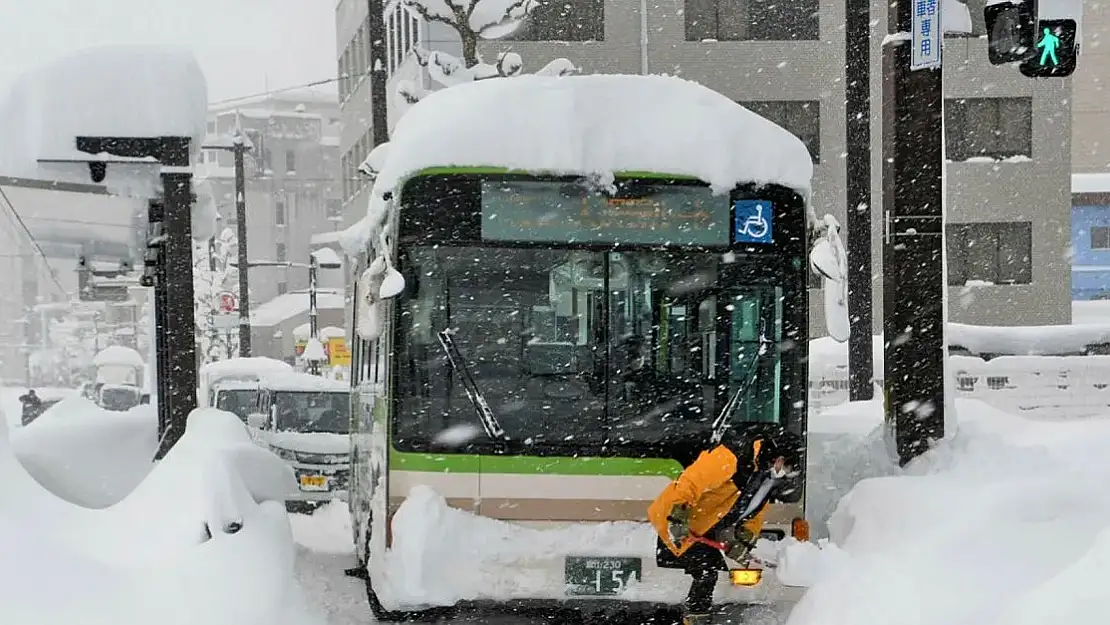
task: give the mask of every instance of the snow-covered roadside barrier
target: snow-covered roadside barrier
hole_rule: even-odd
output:
[[[6,428],[0,426],[0,554],[0,622],[24,625],[145,625],[153,622],[172,625],[318,625],[324,620],[308,608],[294,577],[294,543],[282,500],[297,487],[291,469],[280,459],[254,444],[238,417],[216,409],[192,412],[184,437],[124,499],[99,511],[72,504],[49,492],[28,474],[13,452]],[[103,416],[90,412],[79,416],[104,427]],[[88,444],[111,444],[104,436]]]
[[[844,482],[832,490],[852,489],[839,500],[827,523],[830,542],[823,545],[786,543],[778,554],[782,579],[811,586],[791,615],[787,625],[886,625],[893,622],[921,625],[964,623],[1004,625],[1052,622],[1087,623],[1102,622],[1105,591],[1100,580],[1109,572],[1110,464],[1104,452],[1110,444],[1110,421],[1042,422],[1006,414],[975,401],[963,400],[959,409],[960,433],[902,470],[870,456],[877,434],[857,440],[854,462],[849,448],[840,448],[842,463],[829,470],[831,482],[857,475],[864,478],[853,486]],[[865,420],[867,413],[882,414],[871,402],[843,407],[840,421]],[[822,425],[819,416],[810,424],[834,430],[834,420]]]

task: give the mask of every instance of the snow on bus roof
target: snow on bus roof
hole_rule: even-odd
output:
[[[794,135],[706,86],[676,77],[656,75],[593,75],[558,77],[529,75],[461,84],[429,94],[401,117],[390,140],[388,155],[374,185],[366,219],[345,237],[345,248],[362,247],[386,214],[387,205],[382,196],[419,171],[436,167],[490,167],[565,175],[604,175],[636,171],[695,177],[711,185],[714,191],[722,194],[742,183],[778,184],[795,190],[808,200],[813,172],[812,158],[803,142]]]

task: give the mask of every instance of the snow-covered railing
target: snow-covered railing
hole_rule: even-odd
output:
[[[1110,356],[1003,356],[986,361],[972,357],[952,356],[951,360],[958,396],[977,399],[1004,411],[1041,418],[1066,419],[1110,415]],[[809,380],[809,404],[811,413],[848,401],[848,372],[844,364],[811,362]],[[875,375],[881,388],[882,370]]]
[[[392,0],[385,5],[384,16],[386,31],[386,38],[387,80],[393,76],[397,70],[416,47],[420,40],[420,28],[422,24],[420,17],[408,9],[401,0]]]

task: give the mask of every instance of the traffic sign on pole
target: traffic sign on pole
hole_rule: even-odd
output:
[[[941,65],[942,42],[943,30],[941,20],[940,4],[941,0],[913,0],[912,9],[912,47],[911,70],[934,69]]]
[[[236,312],[238,309],[238,301],[236,296],[230,292],[223,292],[219,295],[218,308],[219,312],[226,313]]]

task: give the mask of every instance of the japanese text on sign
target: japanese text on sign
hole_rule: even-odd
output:
[[[911,70],[926,69],[939,67],[941,63],[941,55],[943,31],[940,14],[940,0],[912,0],[912,39]]]

